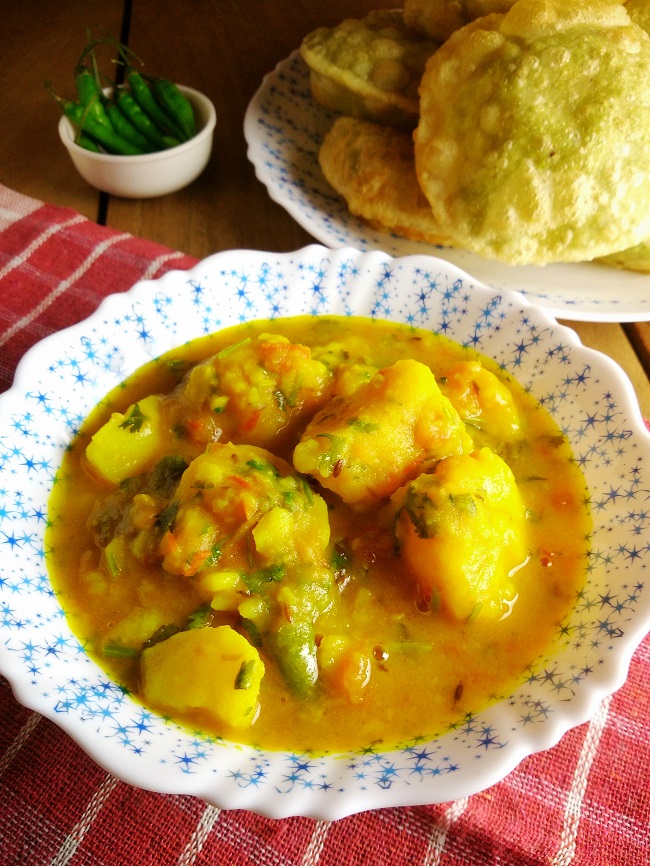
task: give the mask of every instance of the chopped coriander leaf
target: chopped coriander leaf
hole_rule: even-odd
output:
[[[355,417],[349,419],[348,425],[361,432],[370,433],[375,432],[381,428],[380,424],[376,422],[363,421],[362,419]]]
[[[209,625],[212,613],[212,609],[209,603],[205,603],[198,608],[188,617],[187,624],[187,628],[190,629],[203,628]]]
[[[334,434],[326,433],[319,433],[316,438],[321,438],[329,440],[329,449],[320,454],[318,460],[318,467],[323,474],[327,475],[332,473],[337,463],[341,462],[348,444],[347,440],[343,437]]]
[[[149,478],[148,485],[149,490],[163,495],[167,491],[170,496],[172,491],[176,485],[180,477],[187,468],[188,464],[186,460],[179,455],[170,454],[162,458],[154,467]]]
[[[269,584],[281,582],[287,573],[284,564],[276,564],[266,568],[256,570],[248,574],[244,575],[244,581],[248,589],[256,594],[261,594]]]
[[[270,463],[255,459],[251,459],[247,461],[246,460],[245,465],[250,468],[261,472],[269,469]]]
[[[221,359],[227,356],[237,349],[244,345],[251,342],[251,338],[246,338],[226,347],[219,352],[216,356],[217,358]]]
[[[131,413],[119,426],[122,429],[127,429],[132,433],[138,432],[141,430],[143,422],[146,420],[146,416],[141,411],[138,402],[133,407]]]
[[[190,361],[183,359],[169,359],[167,362],[167,368],[170,372],[181,375],[185,373],[190,366]]]
[[[222,554],[222,541],[213,545],[212,549],[206,561],[206,565],[210,566],[214,566],[218,563],[221,558]]]
[[[173,624],[164,624],[158,628],[148,640],[143,643],[142,650],[147,649],[173,636],[181,631],[179,627]]]
[[[164,533],[171,529],[176,518],[179,507],[179,501],[175,500],[162,511],[159,514],[156,520],[156,526]]]
[[[299,476],[299,479],[302,485],[305,496],[309,505],[312,506],[314,502],[312,490],[306,478]]]
[[[449,498],[452,505],[457,509],[471,515],[476,515],[477,511],[478,511],[476,502],[473,496],[468,493],[464,493],[460,494],[450,494]]]
[[[333,549],[331,564],[334,571],[339,572],[345,570],[350,564],[350,556],[338,545]]]

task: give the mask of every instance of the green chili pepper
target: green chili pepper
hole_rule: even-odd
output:
[[[106,100],[104,104],[104,110],[114,129],[118,134],[145,153],[153,151],[153,147],[148,139],[138,131],[135,127],[112,101]]]
[[[294,693],[302,698],[308,697],[313,691],[318,675],[318,668],[313,627],[310,622],[305,621],[284,624],[268,635],[268,640],[285,680]]]
[[[147,138],[156,149],[161,150],[180,144],[178,140],[165,135],[143,111],[134,98],[128,91],[122,88],[116,88],[114,95],[115,102],[124,115],[137,130]]]
[[[182,141],[187,138],[178,125],[159,104],[154,97],[149,85],[143,76],[135,71],[131,71],[127,77],[132,95],[145,113],[162,131]]]
[[[235,690],[246,690],[252,687],[253,679],[256,666],[256,662],[253,658],[243,662],[242,662],[234,683]]]
[[[75,142],[86,149],[98,153],[102,153],[101,149],[94,139],[87,135],[83,133],[79,133],[75,138]]]
[[[111,127],[111,122],[105,111],[102,101],[103,99],[103,94],[92,72],[87,67],[79,67],[75,74],[75,81],[79,103],[87,110],[87,114],[106,126]]]
[[[56,98],[64,115],[69,118],[79,131],[85,132],[102,145],[110,152],[125,155],[137,155],[143,152],[118,135],[113,129],[103,125],[90,116],[84,108],[78,103],[68,100]]]
[[[181,128],[187,139],[192,138],[196,133],[196,123],[192,105],[179,88],[171,81],[164,79],[156,79],[153,84],[153,92],[155,97]]]

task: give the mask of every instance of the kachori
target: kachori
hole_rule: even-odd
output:
[[[650,5],[647,0],[626,0],[625,4],[626,10],[632,21],[646,31],[650,33]]]
[[[436,245],[451,246],[451,239],[442,232],[433,214],[431,207],[418,183],[416,174],[412,139],[409,133],[365,120],[343,116],[337,119],[324,138],[319,153],[319,163],[328,182],[345,199],[350,211],[376,230],[394,232],[403,237]]]
[[[437,39],[442,42],[446,40],[455,30],[476,19],[495,12],[507,12],[513,5],[516,0],[404,0],[403,14],[405,23],[408,28],[424,37]]]
[[[314,98],[328,109],[348,115],[412,129],[418,121],[419,109],[418,87],[427,58],[437,49],[439,43],[411,34],[406,27],[400,10],[378,10],[361,19],[346,19],[334,28],[321,27],[306,36],[301,45],[301,54],[310,69],[310,85]]]
[[[461,246],[486,257],[515,265],[590,260],[639,243],[650,237],[650,37],[630,20],[622,3],[611,0],[592,0],[579,6],[555,0],[518,0],[509,13],[486,16],[455,32],[430,60],[421,83],[421,116],[414,138],[417,177],[441,226]]]
[[[636,271],[644,273],[650,273],[650,242],[646,241],[621,251],[599,258],[599,260],[605,264],[623,269]]]

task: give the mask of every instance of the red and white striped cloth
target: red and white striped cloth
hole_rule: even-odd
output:
[[[104,772],[55,724],[16,703],[6,680],[0,676],[0,866],[207,866],[359,866],[488,866],[620,866],[650,865],[650,637],[646,639],[634,656],[626,685],[601,704],[591,722],[569,732],[556,747],[524,760],[506,779],[474,797],[439,805],[371,811],[331,823],[299,818],[276,821],[243,811],[220,811],[192,797],[160,795],[135,789]],[[50,333],[87,317],[107,294],[127,289],[138,280],[193,266],[196,260],[141,239],[100,227],[72,211],[31,200],[0,185],[0,392],[10,387],[16,365],[28,347]]]

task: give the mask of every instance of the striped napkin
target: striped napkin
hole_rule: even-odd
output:
[[[633,866],[650,863],[650,641],[648,637],[634,655],[626,685],[601,703],[591,721],[567,733],[556,747],[525,759],[505,780],[469,798],[437,805],[371,811],[330,823],[300,817],[276,821],[249,812],[222,811],[191,797],[162,795],[135,789],[102,770],[57,726],[17,703],[6,680],[0,676],[0,866],[167,866],[208,866],[354,866],[361,863],[376,866],[481,866],[489,864],[504,866]],[[196,260],[155,244],[96,225],[75,212],[29,199],[0,185],[0,392],[10,387],[17,362],[31,345],[54,331],[86,318],[107,294],[125,290],[142,278],[156,278],[171,269],[189,269]]]

